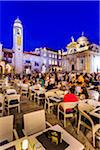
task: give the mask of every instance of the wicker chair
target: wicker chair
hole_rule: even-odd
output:
[[[64,116],[64,126],[66,129],[66,118],[70,118],[75,116],[75,111],[69,112],[71,113],[67,113],[66,110],[70,108],[71,109],[75,109],[76,105],[77,107],[78,102],[60,102],[58,106],[58,120],[59,118],[59,113],[63,114]]]
[[[46,105],[48,109],[48,113],[50,113],[50,108],[55,106],[57,103],[53,102],[50,101],[49,97],[55,97],[59,99],[58,95],[55,93],[56,92],[51,90],[45,93],[45,103],[44,107],[46,111]]]
[[[9,111],[12,107],[13,108],[17,107],[18,109],[19,114],[20,112],[20,95],[18,94],[15,94],[11,95],[7,95],[6,97],[6,101],[5,99],[6,106],[8,113],[9,116]]]
[[[0,116],[3,116],[4,110],[4,95],[0,93]]]
[[[24,127],[23,131],[24,135],[28,135],[26,136],[37,133],[46,129],[46,124],[49,126],[51,126],[47,121],[46,123],[45,117],[45,111],[43,110],[38,110],[40,111],[35,111],[30,113],[24,114],[23,119],[24,117]]]
[[[21,95],[24,95],[28,97],[29,89],[29,85],[27,84],[22,84],[21,87]]]
[[[78,106],[79,114],[79,118],[77,132],[79,135],[80,125],[82,125],[87,128],[87,129],[92,130],[93,141],[93,145],[95,148],[95,134],[97,134],[96,131],[97,133],[100,128],[100,124],[94,124],[93,120],[92,119],[88,113],[93,110],[93,106],[90,105],[86,103],[80,103]],[[91,126],[87,124],[85,120],[82,119],[82,117],[84,117],[90,122]]]
[[[0,145],[3,145],[9,142],[13,141],[13,140],[15,136],[15,139],[18,139],[18,137],[17,133],[15,129],[13,129],[13,115],[9,115],[11,116],[0,117]],[[14,133],[14,137],[13,136]]]

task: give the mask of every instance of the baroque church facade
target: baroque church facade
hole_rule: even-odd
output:
[[[0,42],[0,74],[10,73],[13,67],[16,73],[22,73],[25,69],[26,68],[30,68],[31,70],[38,69],[36,70],[41,70],[42,66],[45,65],[48,70],[49,67],[61,69],[68,72],[73,71],[77,71],[84,72],[82,71],[89,72],[95,72],[100,71],[100,61],[99,63],[100,55],[100,46],[99,46],[95,44],[91,44],[87,38],[82,34],[82,36],[75,42],[73,37],[71,38],[72,40],[66,47],[66,52],[63,52],[63,50],[60,50],[56,51],[49,48],[43,47],[45,48],[36,48],[35,51],[27,52],[26,53],[23,49],[23,26],[18,17],[14,22],[13,29],[13,45],[12,49],[3,48],[3,46]]]
[[[62,60],[62,66],[63,70],[68,72],[73,71],[78,72],[76,71],[81,72],[88,72],[86,73],[100,72],[100,46],[99,46],[95,44],[90,43],[90,42],[87,37],[86,38],[82,32],[82,36],[78,38],[76,42],[75,43],[73,36],[71,39],[72,41],[68,44],[66,48],[67,50],[67,51],[63,53]]]

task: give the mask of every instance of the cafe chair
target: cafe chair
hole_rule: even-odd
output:
[[[18,93],[19,93],[21,89],[22,81],[18,79],[16,79],[15,78],[14,83],[15,81],[14,86]]]
[[[3,94],[6,94],[6,91],[9,89],[13,89],[14,87],[10,85],[6,85],[8,86],[3,86],[2,89]]]
[[[64,115],[64,126],[66,129],[66,118],[70,118],[75,117],[76,113],[75,109],[78,103],[79,102],[60,102],[58,105],[58,121],[59,119],[59,115],[60,113]],[[67,109],[72,109],[72,111],[71,112],[67,112]]]
[[[92,119],[90,115],[89,116],[89,112],[93,110],[93,106],[90,105],[86,103],[81,103],[78,105],[79,115],[79,119],[78,123],[77,134],[79,134],[80,126],[82,125],[88,129],[92,131],[93,141],[93,145],[95,148],[95,137],[98,132],[98,131],[100,128],[100,124],[95,124]],[[84,116],[85,119],[83,119]],[[87,122],[86,120],[87,118]],[[88,122],[90,123],[87,123]]]
[[[4,96],[1,92],[0,94],[0,116],[3,116],[4,110]]]
[[[32,90],[33,86],[29,87],[29,100],[32,101],[35,97],[35,92]]]
[[[6,98],[5,102],[5,106],[8,112],[8,116],[10,112],[11,107],[12,108],[13,108],[17,107],[18,109],[19,114],[20,112],[20,95],[18,94],[13,94],[11,95],[7,95]]]
[[[41,103],[45,103],[45,94],[43,93],[44,94],[40,93],[42,94],[38,93],[37,96],[37,101],[38,105],[41,105]]]
[[[57,106],[57,103],[52,101],[51,101],[49,97],[55,97],[59,99],[58,95],[54,92],[56,91],[50,90],[46,92],[45,95],[45,102],[44,107],[46,111],[46,106],[49,114],[52,106],[53,108],[56,104]]]
[[[26,136],[31,135],[37,133],[41,131],[44,131],[46,128],[46,124],[49,126],[51,126],[51,124],[47,122],[46,123],[45,115],[45,111],[43,110],[38,110],[40,111],[36,111],[29,113],[23,115],[24,124],[24,128],[23,131],[24,135],[28,135]]]
[[[14,89],[7,89],[5,94],[8,95],[17,94],[17,91]]]
[[[59,98],[63,95],[65,95],[65,92],[61,90],[56,90],[55,93]]]
[[[46,111],[46,107],[49,114],[50,114],[51,108],[55,106],[56,104],[57,106],[57,103],[53,101],[51,101],[49,97],[45,97],[45,102],[44,107]],[[53,96],[52,95],[52,97],[53,97]]]
[[[13,121],[14,117],[15,116],[12,115],[8,116],[0,117],[0,146],[1,146],[10,142],[14,140],[14,139],[18,139],[18,135],[15,129],[13,129]]]
[[[21,87],[21,95],[24,95],[28,97],[29,89],[29,85],[27,84],[22,84]]]

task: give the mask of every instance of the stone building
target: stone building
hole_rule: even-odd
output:
[[[76,71],[81,72],[83,72],[84,71],[89,73],[96,72],[100,71],[100,46],[99,46],[95,44],[91,44],[87,37],[84,36],[82,32],[82,36],[78,38],[76,42],[75,43],[73,36],[71,39],[72,41],[68,44],[66,48],[67,48],[67,51],[63,53],[62,60],[62,66],[63,70],[68,72],[73,71],[78,72]]]
[[[47,68],[54,67],[52,68],[57,67],[61,68],[62,62],[62,51],[60,50],[56,51],[49,48],[44,47],[42,48],[37,48],[33,51],[31,52],[27,52],[23,50],[23,26],[18,17],[14,22],[13,27],[13,45],[12,49],[3,48],[3,46],[0,42],[0,74],[10,73],[12,69],[14,69],[16,73],[21,73],[28,67],[32,70],[41,70],[41,69],[44,64],[46,67]],[[7,68],[6,66],[7,64]]]
[[[24,51],[23,46],[23,26],[18,17],[14,22],[13,27],[13,45],[12,49],[3,48],[3,46],[0,42],[0,74],[10,73],[13,69],[17,73],[22,73],[26,68],[30,68],[32,72],[32,70],[37,70],[41,71],[43,65],[45,65],[46,69],[50,68],[54,68],[61,69],[68,72],[73,71],[77,71],[84,72],[82,71],[89,72],[95,72],[100,71],[100,60],[99,62],[100,56],[100,46],[99,46],[95,44],[91,44],[87,37],[86,38],[83,34],[83,32],[81,37],[79,37],[77,41],[74,41],[74,39],[72,36],[72,41],[68,44],[66,48],[67,48],[66,52],[63,52],[63,50],[53,50],[49,48],[45,47],[41,48],[37,48],[33,51],[32,52],[28,52]]]

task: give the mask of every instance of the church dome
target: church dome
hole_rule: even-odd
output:
[[[83,35],[83,34],[82,32],[82,36],[78,38],[77,42],[80,44],[88,44],[89,43],[88,38]]]
[[[82,36],[78,38],[77,42],[79,43],[84,41],[85,42],[89,41],[88,40],[87,37],[83,36]]]

